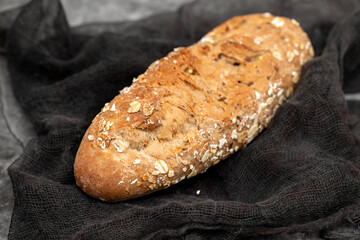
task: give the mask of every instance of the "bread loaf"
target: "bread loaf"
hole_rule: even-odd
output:
[[[120,201],[138,197],[165,188],[201,173],[247,145],[268,125],[278,108],[292,93],[295,85],[298,81],[302,65],[313,56],[313,49],[307,35],[300,27],[297,21],[282,17],[276,17],[267,13],[235,17],[215,28],[194,45],[184,48],[176,48],[165,57],[153,63],[146,72],[134,79],[132,85],[121,90],[119,95],[103,107],[86,132],[77,153],[74,169],[77,184],[86,194],[105,201]]]

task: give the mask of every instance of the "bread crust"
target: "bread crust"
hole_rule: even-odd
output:
[[[254,14],[232,18],[208,33],[197,43],[186,48],[176,48],[165,57],[154,62],[145,73],[134,79],[132,85],[121,90],[119,95],[103,107],[86,132],[78,150],[74,167],[75,178],[78,186],[89,195],[104,201],[114,202],[135,198],[165,188],[201,173],[238,150],[243,148],[268,125],[280,104],[288,99],[299,79],[301,66],[313,56],[314,52],[306,33],[301,29],[298,22],[282,17],[276,17],[269,14]]]

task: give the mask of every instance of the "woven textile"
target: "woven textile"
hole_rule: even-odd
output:
[[[301,1],[223,0],[199,1],[185,6],[176,12],[166,13],[135,22],[93,24],[70,28],[59,0],[35,0],[24,7],[7,34],[6,54],[14,91],[22,106],[30,117],[38,136],[27,145],[22,155],[9,170],[14,189],[15,205],[8,239],[264,239],[296,232],[316,233],[323,237],[331,235],[331,229],[343,225],[355,226],[360,224],[360,104],[355,101],[347,106],[343,93],[360,91],[360,10],[360,1]],[[87,196],[76,186],[73,171],[74,159],[83,134],[102,106],[116,95],[155,60],[164,56],[175,47],[191,45],[214,27],[235,15],[241,15],[256,12],[268,12],[297,19],[308,34],[315,48],[316,57],[303,66],[300,81],[290,100],[280,107],[270,125],[247,147],[200,175],[164,190],[137,199],[116,203],[105,203]]]

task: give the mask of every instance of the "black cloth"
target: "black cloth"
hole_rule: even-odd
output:
[[[332,229],[341,226],[357,227],[360,223],[360,123],[359,103],[355,101],[347,106],[343,92],[360,92],[360,1],[293,0],[289,1],[261,0],[198,1],[183,7],[178,12],[169,12],[134,22],[94,24],[70,28],[59,0],[35,0],[24,7],[7,34],[6,55],[11,76],[14,92],[33,123],[38,137],[29,143],[21,156],[9,170],[14,189],[15,205],[8,239],[258,239],[280,239],[274,237],[297,232],[317,233],[317,237],[330,237]],[[256,12],[269,12],[297,19],[311,38],[317,56],[303,66],[300,81],[291,99],[281,107],[269,126],[246,148],[234,154],[205,173],[166,189],[137,199],[116,203],[105,203],[87,196],[76,186],[73,174],[73,164],[77,149],[86,129],[104,104],[118,94],[119,90],[131,84],[132,78],[145,71],[151,62],[164,56],[175,47],[190,45],[215,26],[235,15],[241,15]]]

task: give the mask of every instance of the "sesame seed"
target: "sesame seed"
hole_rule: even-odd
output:
[[[275,51],[274,53],[273,51],[273,56],[277,59],[281,61],[282,59],[281,54],[280,53]]]
[[[266,102],[267,105],[271,105],[273,102],[275,98],[273,97],[271,97],[267,99]]]
[[[278,28],[283,26],[285,22],[283,22],[285,21],[277,17],[275,17],[271,22],[271,24]]]
[[[203,162],[207,161],[211,154],[209,150],[206,150],[200,161]]]
[[[300,25],[299,22],[294,19],[291,19],[291,21],[294,25],[299,26]]]
[[[237,139],[237,131],[235,128],[232,132],[231,137],[233,139]]]
[[[135,184],[138,180],[139,179],[136,179],[132,181],[131,184]]]
[[[106,112],[105,111],[109,110],[109,103],[105,103],[104,107],[102,108],[102,112]]]
[[[257,37],[253,39],[253,41],[255,44],[260,45],[263,39],[261,37]]]
[[[140,164],[141,160],[139,159],[135,159],[134,161],[134,165]]]
[[[119,136],[120,137],[117,137],[115,141],[114,146],[117,151],[118,152],[122,153],[126,151],[129,145],[129,143],[123,139],[123,138]]]
[[[268,17],[272,16],[272,14],[268,12],[265,12],[263,15],[263,16]]]
[[[168,167],[165,161],[163,160],[158,160],[160,161],[156,161],[154,165],[154,168],[158,170],[160,173],[164,173],[168,172]]]
[[[257,125],[253,125],[249,130],[248,133],[248,137],[249,139],[253,139],[258,133],[258,129],[259,130]]]
[[[121,94],[126,94],[131,90],[130,87],[125,87],[121,92]]]
[[[287,56],[288,62],[292,62],[295,56],[295,54],[293,52],[287,51]]]
[[[110,110],[113,111],[115,111],[115,104],[112,104],[112,106]]]
[[[199,189],[198,191],[197,189],[196,194],[199,195],[201,191]]]
[[[219,140],[219,148],[223,147],[223,145],[227,143],[227,140],[224,138],[223,138]]]
[[[170,170],[168,174],[168,177],[173,177],[174,175],[174,171],[172,170]]]
[[[280,89],[277,94],[278,97],[282,95],[284,90],[285,89],[280,88]]]
[[[128,109],[128,113],[135,113],[139,111],[141,107],[141,103],[137,101],[134,101],[130,103],[130,107]]]
[[[204,37],[199,41],[203,42],[207,42],[214,43],[214,39],[210,38],[212,37],[206,36]]]

